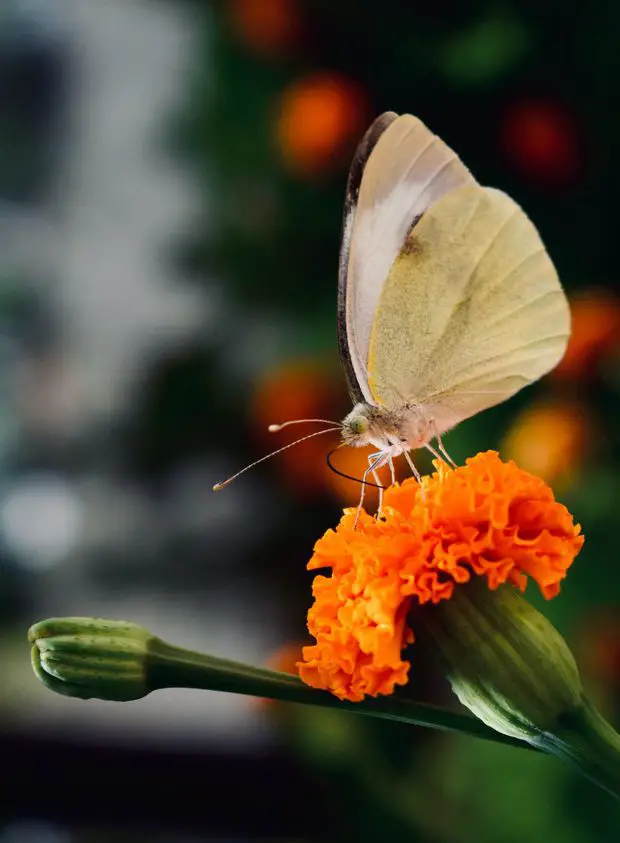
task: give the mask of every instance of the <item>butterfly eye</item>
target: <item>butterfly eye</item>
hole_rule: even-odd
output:
[[[353,434],[358,435],[364,434],[368,429],[368,422],[365,418],[361,417],[357,417],[350,420],[349,424],[349,428]]]

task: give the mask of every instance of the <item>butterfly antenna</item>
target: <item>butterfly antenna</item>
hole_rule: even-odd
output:
[[[276,455],[300,443],[309,439],[323,434],[340,430],[340,426],[333,427],[314,432],[292,442],[274,451],[251,463],[224,481],[217,483],[213,486],[213,491],[219,491],[228,485],[239,476],[255,466]]]
[[[331,425],[337,425],[338,423],[332,420],[318,419],[300,419],[296,420],[292,420],[279,424],[272,424],[268,426],[268,432],[277,432],[291,425],[303,423],[323,423]]]

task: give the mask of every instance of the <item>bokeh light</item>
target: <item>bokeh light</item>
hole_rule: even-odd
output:
[[[588,411],[577,403],[557,400],[545,403],[532,404],[517,416],[505,435],[501,450],[506,457],[514,460],[521,467],[541,477],[558,488],[565,488],[575,482],[583,471],[592,447],[598,443],[598,428],[588,416]]]
[[[523,176],[536,183],[551,187],[561,187],[575,180],[583,166],[583,156],[578,128],[575,119],[565,107],[554,101],[531,98],[513,104],[505,111],[500,126],[500,143],[508,162]]]
[[[284,164],[295,174],[308,177],[330,170],[342,163],[363,130],[368,117],[368,111],[363,90],[359,84],[348,78],[334,73],[319,73],[312,76],[295,81],[283,92],[276,129],[277,140]]]
[[[302,12],[298,0],[227,0],[232,24],[234,29],[245,44],[258,54],[269,56],[288,53],[300,40],[302,29]]]
[[[568,347],[563,359],[553,373],[553,377],[573,382],[600,374],[606,362],[616,358],[620,349],[620,300],[613,292],[600,289],[584,291],[574,298],[571,303],[572,331]]]
[[[81,501],[77,490],[61,477],[41,475],[24,478],[11,484],[0,501],[0,532],[6,545],[24,567],[36,570],[55,566],[68,559],[78,543],[83,522]]]

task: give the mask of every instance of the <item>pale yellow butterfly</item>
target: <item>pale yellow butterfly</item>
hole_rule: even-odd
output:
[[[420,477],[407,452],[424,446],[437,456],[432,439],[447,458],[440,436],[464,419],[505,400],[552,369],[563,356],[570,330],[569,307],[555,270],[536,229],[520,207],[502,191],[480,186],[453,151],[416,117],[388,112],[376,119],[358,146],[349,174],[345,204],[339,278],[338,325],[340,351],[354,408],[340,425],[344,445],[377,447],[364,477],[404,453],[415,476]]]
[[[512,199],[497,189],[481,187],[453,151],[415,116],[387,113],[376,119],[359,146],[350,171],[345,210],[339,284],[339,337],[341,354],[355,407],[342,424],[343,441],[352,446],[375,445],[378,450],[369,470],[385,465],[396,455],[424,446],[436,453],[430,444],[436,438],[443,453],[442,434],[466,418],[503,401],[553,368],[563,356],[570,330],[569,306],[553,265],[534,225]]]

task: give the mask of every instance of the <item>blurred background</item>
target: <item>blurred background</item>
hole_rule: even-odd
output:
[[[304,569],[315,541],[359,495],[359,486],[332,474],[324,463],[330,437],[314,439],[262,465],[217,495],[211,485],[294,437],[266,432],[267,424],[307,416],[341,419],[350,407],[337,355],[335,301],[342,204],[350,155],[367,125],[384,109],[417,114],[456,150],[481,182],[503,188],[518,200],[537,224],[573,301],[574,337],[558,370],[508,403],[468,421],[445,438],[455,460],[492,447],[546,478],[582,524],[588,540],[559,598],[543,608],[577,653],[589,692],[607,716],[620,725],[620,567],[612,535],[620,492],[620,316],[617,219],[620,51],[620,6],[596,1],[568,16],[563,4],[504,0],[361,3],[357,0],[2,0],[0,21],[0,653],[4,664],[0,692],[0,843],[194,843],[219,840],[491,842],[605,843],[616,840],[620,811],[613,800],[553,760],[530,753],[314,709],[198,691],[165,691],[129,704],[77,701],[47,693],[31,675],[25,633],[31,623],[50,615],[92,615],[138,621],[174,644],[291,670],[304,637],[312,576]],[[449,692],[420,653],[411,670],[421,699],[452,705]],[[364,454],[341,451],[336,462],[344,472],[361,475]]]

